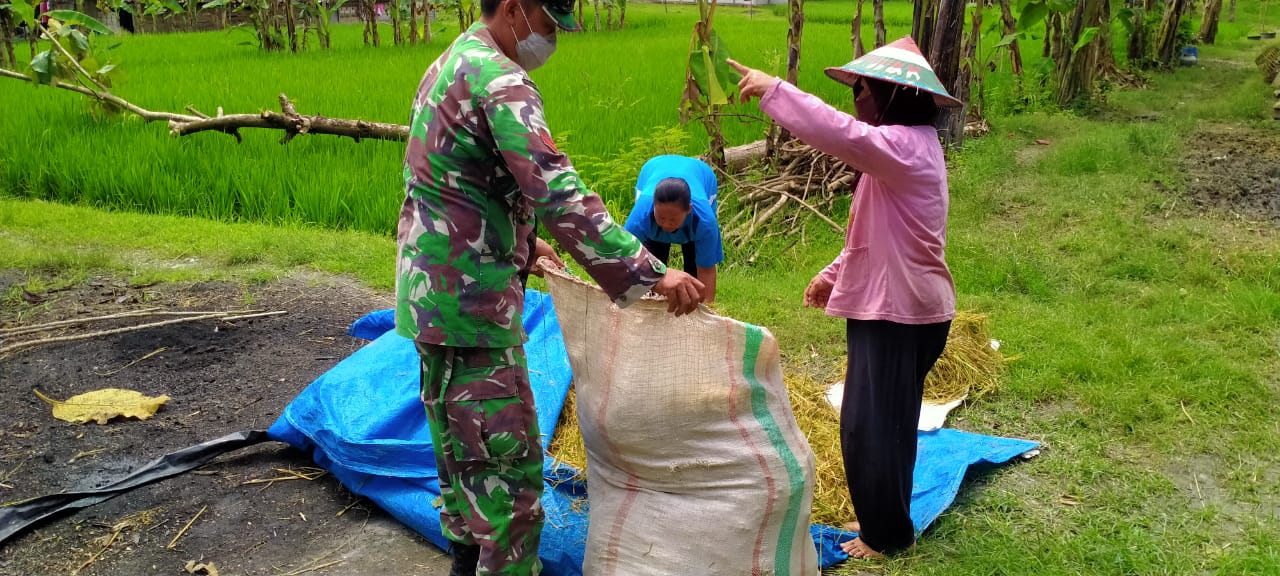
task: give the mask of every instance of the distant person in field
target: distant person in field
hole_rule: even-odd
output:
[[[723,259],[723,250],[716,210],[718,181],[711,167],[699,159],[682,156],[664,155],[651,158],[642,168],[637,182],[635,204],[626,221],[625,228],[642,241],[645,247],[665,264],[669,262],[672,244],[681,246],[684,272],[697,277],[704,285],[703,298],[706,302],[715,301],[717,266]]]
[[[862,173],[853,195],[844,249],[808,286],[803,299],[807,306],[825,308],[828,315],[847,319],[848,368],[841,412],[842,454],[852,503],[859,522],[847,526],[859,536],[841,546],[855,558],[872,558],[899,552],[913,545],[916,535],[909,512],[924,379],[944,350],[955,309],[955,286],[944,257],[949,197],[945,161],[934,122],[939,106],[957,106],[961,103],[948,94],[911,38],[903,38],[840,67],[826,69],[828,76],[853,88],[855,118],[777,78],[729,61],[743,76],[738,88],[743,99],[760,98],[760,108],[798,139],[849,164]]]
[[[396,332],[415,341],[421,364],[421,390],[438,470],[442,533],[453,543],[451,576],[489,575],[534,576],[542,570],[538,554],[542,526],[543,456],[524,348],[522,275],[543,256],[555,257],[549,245],[534,238],[535,217],[620,307],[636,302],[652,290],[667,297],[669,311],[680,315],[697,309],[703,284],[679,270],[670,270],[610,216],[600,198],[589,191],[567,157],[557,149],[546,122],[541,93],[527,73],[545,64],[556,48],[557,28],[575,30],[574,0],[481,0],[481,19],[459,35],[426,71],[413,101],[403,172],[405,193],[398,224]]]

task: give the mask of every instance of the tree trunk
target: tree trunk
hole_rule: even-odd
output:
[[[912,38],[924,54],[929,54],[935,29],[935,18],[937,13],[939,0],[915,0],[913,11]]]
[[[309,48],[308,45],[310,33],[313,27],[313,16],[309,14],[303,18],[303,30],[301,36],[301,49],[306,52]]]
[[[788,12],[789,26],[787,36],[787,61],[786,82],[798,86],[798,75],[800,62],[804,19],[803,8],[803,0],[788,0]],[[767,149],[774,154],[781,148],[781,144],[791,139],[791,134],[784,128],[775,124],[770,127]]]
[[[366,45],[370,44],[374,47],[380,47],[380,33],[378,29],[377,23],[376,0],[361,0],[364,6],[366,14],[366,33],[369,40]]]
[[[1229,8],[1228,21],[1234,23],[1236,18],[1236,10],[1237,0],[1230,0]]]
[[[962,77],[959,69],[965,12],[965,0],[939,0],[935,28],[930,41],[929,59],[941,84],[954,96],[961,90]],[[963,106],[943,108],[939,113],[936,125],[943,138],[944,146],[948,148],[957,147],[962,143],[965,118],[965,110]]]
[[[432,40],[432,29],[431,29],[433,9],[431,3],[427,0],[421,0],[422,27],[421,38],[423,44],[430,44]]]
[[[884,46],[886,43],[886,32],[884,16],[884,0],[873,0],[875,36],[875,42],[874,47],[877,48]]]
[[[577,21],[579,24],[579,26],[582,26],[582,22],[584,22],[584,8],[585,0],[577,0]]]
[[[398,47],[404,43],[404,37],[402,23],[402,17],[399,5],[400,0],[390,0],[387,4],[390,14],[390,18],[393,29],[393,44]]]
[[[13,32],[12,13],[10,10],[0,11],[0,67],[10,68],[16,70],[18,66],[12,40]]]
[[[296,16],[292,1],[290,0],[283,0],[286,20],[287,34],[290,51],[293,53],[298,53],[299,49],[298,36],[297,38]]]
[[[259,40],[259,46],[260,50],[269,50],[268,44],[268,38],[269,34],[265,27],[263,20],[262,11],[256,10],[250,13],[250,20],[253,25],[256,34]]]
[[[922,43],[927,35],[923,29],[923,25],[924,19],[930,0],[913,0],[913,11],[911,36],[916,43],[923,48]]]
[[[979,48],[982,36],[983,2],[980,0],[975,3],[975,9],[971,21],[970,32],[964,43],[961,76],[957,90],[953,95],[963,102],[975,102],[969,109],[971,113],[965,116],[982,117],[983,109],[983,93],[982,84],[984,71],[979,61]],[[971,96],[976,85],[977,95],[976,101]]]
[[[613,15],[613,4],[610,2],[606,4],[606,30],[614,30]]]
[[[853,48],[853,58],[858,58],[865,54],[865,48],[861,38],[863,0],[856,0],[856,10],[851,26],[851,41]]]
[[[929,0],[914,0],[913,3],[912,29],[910,35],[919,47],[924,39],[923,28],[924,13]]]
[[[277,44],[279,50],[285,50],[288,40],[283,27],[287,18],[278,13],[279,7],[278,3],[273,3],[274,8],[277,12],[272,19],[273,25],[273,37]]]
[[[798,85],[798,73],[800,61],[803,27],[803,0],[788,0],[789,26],[787,37],[788,46],[787,55],[787,67],[786,80],[793,85]]]
[[[1098,68],[1104,76],[1110,75],[1117,70],[1112,30],[1112,24],[1113,20],[1110,0],[1104,0],[1100,7],[1100,13],[1098,24],[1099,31],[1097,35],[1099,53],[1098,58]]]
[[[1133,20],[1127,46],[1126,55],[1130,65],[1145,66],[1147,54],[1147,30],[1145,18],[1148,12],[1154,5],[1154,0],[1144,0],[1140,6],[1135,1]]]
[[[1098,18],[1095,25],[1099,28],[1095,38],[1097,52],[1096,63],[1096,73],[1098,77],[1105,77],[1111,74],[1116,68],[1114,58],[1114,51],[1112,42],[1111,25],[1112,21],[1110,5],[1110,0],[1103,0],[1099,6]]]
[[[1175,53],[1178,48],[1177,32],[1179,23],[1187,4],[1187,0],[1168,0],[1157,39],[1156,50],[1156,59],[1160,66],[1169,66],[1177,56]]]
[[[409,0],[409,27],[408,40],[410,45],[417,45],[418,41],[418,19],[417,21],[419,0]]]
[[[930,62],[939,80],[949,91],[953,89],[959,76],[959,66],[963,36],[964,10],[965,4],[964,0],[939,0],[935,28],[932,36],[933,41],[928,53]]]
[[[716,169],[723,171],[726,167],[725,152],[725,142],[721,128],[719,117],[720,107],[709,103],[703,110],[702,121],[709,138],[709,155],[710,164]],[[718,0],[710,0],[706,14],[700,14],[701,18],[695,25],[695,34],[702,46],[709,46],[713,20]]]
[[[1060,106],[1066,107],[1082,99],[1087,100],[1091,98],[1094,82],[1101,63],[1101,34],[1077,50],[1074,48],[1086,28],[1106,26],[1102,19],[1106,16],[1108,0],[1083,0],[1072,13],[1070,24],[1065,34],[1059,33],[1058,51],[1061,55],[1055,58],[1055,74],[1057,78],[1057,100]]]
[[[1044,23],[1045,27],[1045,33],[1042,54],[1042,58],[1052,58],[1054,54],[1053,50],[1054,44],[1054,26],[1057,15],[1052,12],[1046,16]]]
[[[1004,34],[1008,35],[1016,33],[1016,21],[1011,11],[1010,0],[1000,0],[1002,16],[1002,20],[1004,28]],[[1010,55],[1012,73],[1016,76],[1021,76],[1023,72],[1022,60],[1020,54],[1019,43],[1015,40],[1006,47],[1008,48]]]
[[[622,30],[625,29],[625,21],[627,2],[626,0],[622,0],[619,4],[619,17],[618,30]]]
[[[367,0],[357,0],[358,2],[357,8],[359,13],[360,18],[364,25],[362,32],[363,42],[364,46],[368,47],[372,45],[372,40],[369,22]]]
[[[708,132],[709,140],[709,153],[712,166],[721,170],[725,170],[726,162],[724,157],[725,141],[716,116],[719,106],[715,106],[704,115],[704,126]]]
[[[1222,0],[1206,0],[1204,16],[1202,22],[1199,35],[1202,42],[1211,45],[1215,43],[1222,6]]]
[[[1064,16],[1061,14],[1057,14],[1052,17],[1053,23],[1053,36],[1054,42],[1052,48],[1051,57],[1056,61],[1061,61],[1072,45],[1064,41]]]
[[[937,20],[939,8],[941,0],[930,0],[925,14],[924,29],[926,37],[926,41],[931,48],[935,40],[937,28]]]
[[[595,18],[595,31],[599,32],[602,30],[602,26],[600,14],[600,5],[599,7],[600,0],[593,0],[593,6]]]

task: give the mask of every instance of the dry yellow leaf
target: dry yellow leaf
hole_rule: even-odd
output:
[[[219,572],[213,562],[203,563],[198,563],[194,561],[188,561],[185,566],[185,570],[190,574],[200,574],[208,576],[219,576]]]
[[[109,420],[118,416],[146,419],[155,414],[159,407],[168,401],[169,396],[148,397],[136,391],[108,388],[81,394],[62,401],[55,400],[44,395],[37,390],[32,390],[39,398],[53,406],[53,417],[69,422],[84,423],[95,421],[100,424],[106,424]]]

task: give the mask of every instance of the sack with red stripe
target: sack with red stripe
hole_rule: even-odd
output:
[[[713,314],[705,308],[678,318],[666,312],[666,302],[646,299],[623,310],[614,306],[599,288],[553,271],[546,275],[574,375],[578,419],[588,456],[589,527],[583,573],[592,576],[744,575],[749,574],[812,576],[819,572],[818,558],[809,527],[815,477],[815,457],[794,418],[782,377],[777,341],[767,330]]]

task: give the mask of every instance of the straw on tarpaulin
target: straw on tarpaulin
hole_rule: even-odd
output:
[[[840,450],[838,413],[827,401],[825,395],[830,384],[807,375],[789,374],[784,376],[795,417],[815,454],[817,461],[816,481],[811,520],[816,523],[839,526],[855,518],[847,489]],[[992,347],[987,316],[961,311],[953,320],[946,350],[926,379],[924,396],[926,401],[940,404],[964,397],[972,400],[995,389],[1008,361],[1011,360]],[[576,396],[572,387],[548,451],[553,458],[575,467],[585,475],[587,458],[576,414]]]

